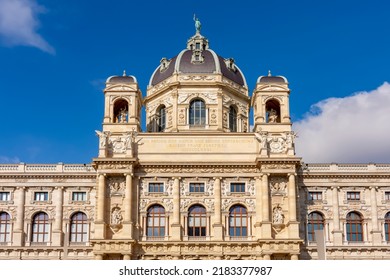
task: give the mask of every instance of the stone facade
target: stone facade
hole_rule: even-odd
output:
[[[125,75],[108,77],[104,94],[104,114],[102,131],[95,131],[99,139],[97,156],[90,165],[49,164],[45,165],[28,164],[0,165],[0,259],[265,259],[318,259],[315,229],[324,229],[328,259],[390,259],[389,248],[390,165],[378,164],[305,164],[295,154],[295,134],[291,129],[289,106],[290,89],[286,78],[271,75],[259,77],[251,98],[243,75],[233,59],[224,59],[210,49],[208,41],[198,30],[188,41],[186,49],[170,60],[163,58],[151,78],[144,99],[135,77]],[[146,108],[146,132],[141,131],[141,106]],[[254,129],[249,129],[249,108],[254,110]]]

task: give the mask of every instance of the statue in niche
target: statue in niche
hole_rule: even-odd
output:
[[[111,224],[114,225],[119,225],[121,222],[123,218],[120,211],[120,208],[116,207],[118,208],[114,208],[112,213],[111,216]]]
[[[282,208],[279,206],[278,206],[273,209],[273,223],[276,224],[283,224],[284,221],[284,217]]]
[[[116,122],[119,123],[126,123],[127,121],[127,110],[124,108],[122,108],[119,112],[119,114],[118,114]]]
[[[278,116],[276,110],[275,110],[271,108],[270,112],[269,110],[268,122],[271,123],[276,123],[277,121]]]

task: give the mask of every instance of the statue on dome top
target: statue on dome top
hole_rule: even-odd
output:
[[[201,23],[197,17],[196,19],[195,13],[193,19],[195,21],[195,25],[196,33],[200,33],[201,27]]]

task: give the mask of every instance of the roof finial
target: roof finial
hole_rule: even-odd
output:
[[[271,71],[272,70],[268,70],[268,76],[272,76]]]
[[[123,70],[123,76],[126,76],[126,70]]]
[[[197,19],[195,14],[194,13],[193,20],[195,21],[195,25],[196,33],[199,34],[200,34],[201,27],[201,23],[198,18]]]

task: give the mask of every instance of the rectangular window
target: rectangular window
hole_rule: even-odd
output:
[[[245,191],[245,183],[231,183],[230,186],[230,192],[235,193],[244,193]]]
[[[204,190],[204,183],[190,183],[189,186],[189,191],[192,193],[200,193],[204,192],[205,188]]]
[[[86,201],[86,192],[73,192],[72,195],[72,201]]]
[[[390,199],[390,192],[388,191],[386,191],[385,194],[385,200],[389,201]]]
[[[10,192],[0,192],[0,201],[9,201],[10,199]]]
[[[359,201],[360,199],[360,192],[347,192],[347,200],[350,201]]]
[[[162,183],[149,183],[149,186],[148,191],[151,193],[160,193],[164,192],[164,184]]]
[[[48,192],[35,192],[34,195],[34,200],[37,201],[48,201]]]
[[[308,200],[313,201],[318,200],[322,200],[322,192],[309,192],[308,195]]]

